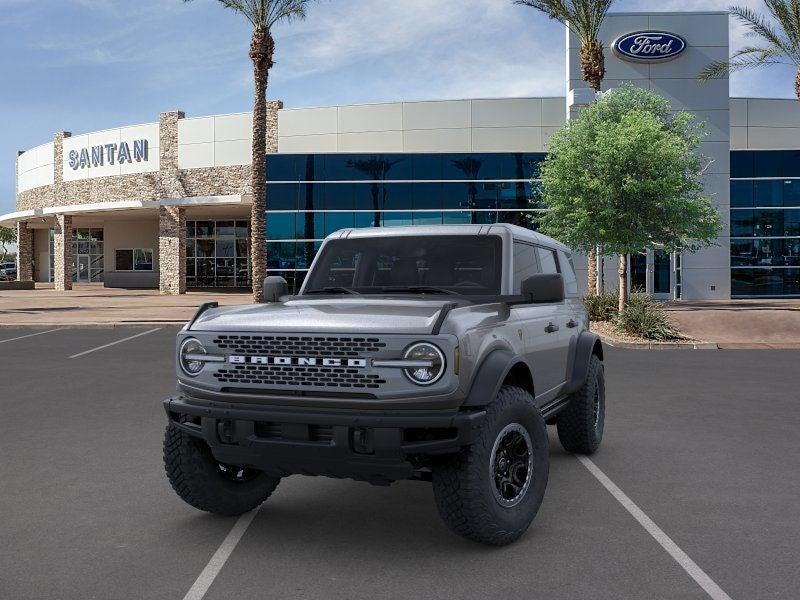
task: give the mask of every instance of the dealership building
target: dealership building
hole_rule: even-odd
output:
[[[283,275],[293,289],[300,285],[324,236],[343,228],[400,225],[510,222],[534,227],[539,207],[537,177],[551,134],[595,97],[580,78],[577,39],[566,33],[567,68],[564,97],[443,100],[290,109],[273,100],[268,107],[266,232],[250,230],[250,171],[252,126],[250,113],[190,117],[179,111],[161,113],[157,122],[75,135],[65,132],[17,156],[16,212],[0,216],[0,224],[18,228],[18,279],[53,283],[56,289],[70,289],[75,281],[122,288],[158,288],[165,294],[183,293],[187,288],[250,287],[249,247],[252,235],[266,235],[269,274]],[[728,79],[700,83],[695,77],[709,62],[729,57],[729,24],[727,13],[610,13],[600,36],[606,46],[606,90],[627,81],[666,96],[674,110],[690,111],[707,124],[701,151],[710,161],[703,177],[705,191],[718,208],[724,225],[716,245],[696,253],[666,253],[655,248],[630,256],[631,285],[659,297],[691,300],[800,296],[800,104],[795,100],[730,97]],[[606,278],[616,286],[616,260],[606,260]]]

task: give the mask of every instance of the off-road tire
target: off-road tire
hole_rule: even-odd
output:
[[[448,527],[456,534],[481,543],[500,546],[508,544],[519,538],[527,529],[539,510],[545,493],[549,470],[549,452],[546,425],[530,394],[519,387],[504,386],[487,409],[487,415],[477,434],[475,443],[463,449],[457,454],[439,459],[433,466],[432,478],[434,494],[439,514]],[[491,461],[492,451],[499,434],[510,424],[519,424],[527,431],[532,447],[532,480],[516,505],[510,507],[502,506],[495,496]]]
[[[182,431],[171,422],[166,428],[163,451],[166,474],[173,489],[186,502],[197,509],[224,516],[237,516],[257,508],[272,494],[280,481],[280,478],[271,477],[262,472],[252,473],[248,480],[236,481],[226,477],[205,442]]]
[[[603,364],[596,355],[592,355],[588,367],[586,379],[580,389],[572,395],[566,408],[559,413],[556,424],[559,440],[566,451],[578,454],[592,454],[596,452],[600,445],[603,436],[605,413],[605,389]],[[595,412],[596,401],[598,412],[596,416]]]

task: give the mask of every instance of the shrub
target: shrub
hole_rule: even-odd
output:
[[[613,319],[617,312],[618,306],[618,292],[614,290],[609,291],[605,290],[598,295],[588,295],[583,298],[584,305],[591,321],[609,321]]]
[[[660,341],[683,339],[685,338],[675,327],[660,304],[645,294],[635,293],[630,296],[629,301],[624,311],[615,317],[614,323],[619,329],[627,333],[651,340]]]

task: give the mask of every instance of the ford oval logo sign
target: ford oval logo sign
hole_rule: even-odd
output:
[[[675,34],[655,31],[644,31],[626,34],[618,38],[613,45],[614,53],[626,60],[640,62],[656,62],[674,59],[685,51],[687,44],[683,38]]]

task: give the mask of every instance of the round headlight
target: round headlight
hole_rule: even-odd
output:
[[[179,360],[180,367],[188,376],[196,376],[204,368],[205,361],[197,359],[197,356],[207,354],[207,352],[200,342],[194,338],[188,338],[180,345]]]
[[[419,342],[409,347],[404,354],[404,359],[411,361],[419,361],[428,363],[428,366],[417,366],[404,369],[406,376],[414,383],[420,385],[429,385],[434,383],[440,379],[445,370],[445,359],[443,353],[439,348],[432,344],[424,342]]]

